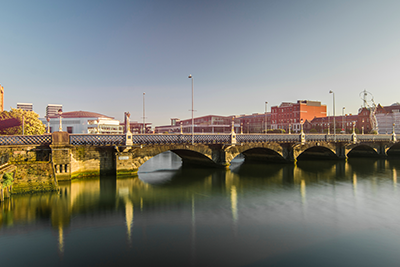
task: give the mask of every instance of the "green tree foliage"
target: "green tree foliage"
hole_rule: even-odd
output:
[[[13,184],[13,175],[10,173],[6,173],[3,175],[2,184],[1,182],[2,188],[4,188],[10,186]]]
[[[20,125],[3,129],[0,127],[0,135],[22,135],[22,128],[23,116],[24,118],[24,128],[25,135],[42,135],[45,131],[45,126],[39,119],[39,115],[32,111],[27,111],[20,109],[13,109],[13,107],[10,111],[6,111],[0,112],[0,125],[4,121],[11,119],[17,119],[20,123]]]

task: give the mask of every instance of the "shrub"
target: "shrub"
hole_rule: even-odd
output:
[[[5,173],[3,176],[2,184],[2,188],[4,188],[12,185],[13,183],[13,175],[10,173]]]

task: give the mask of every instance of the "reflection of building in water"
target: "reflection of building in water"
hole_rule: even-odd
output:
[[[393,167],[392,171],[393,175],[393,185],[395,189],[397,186],[397,170]]]

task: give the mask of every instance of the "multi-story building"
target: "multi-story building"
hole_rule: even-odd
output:
[[[379,105],[378,108],[376,112],[376,117],[378,125],[378,130],[379,134],[385,134],[392,133],[393,131],[393,124],[395,124],[395,130],[396,134],[400,132],[400,104],[398,103],[394,103],[393,105],[381,107]]]
[[[33,111],[33,104],[31,103],[17,103],[17,109],[21,109],[27,111]]]
[[[271,129],[283,129],[286,131],[288,131],[290,127],[292,132],[299,132],[301,128],[301,122],[310,121],[316,117],[326,117],[326,105],[322,105],[321,102],[317,101],[303,100],[298,100],[297,103],[283,102],[279,106],[275,106],[271,107]]]
[[[130,121],[129,126],[130,124],[130,132],[134,134],[138,134],[143,133],[143,123],[142,123],[135,121]],[[145,126],[145,128],[144,133],[152,133],[152,123],[149,122],[148,124],[146,121]],[[125,122],[123,122],[119,124],[125,129]]]
[[[254,113],[250,115],[241,115],[236,118],[239,119],[241,129],[240,130],[241,133],[265,133],[267,129],[271,129],[271,113]]]
[[[3,85],[2,87],[0,83],[0,112],[4,111],[4,90]]]
[[[62,113],[61,117],[62,127],[62,131],[65,131],[69,133],[79,133],[102,134],[123,134],[123,126],[121,126],[119,121],[111,117],[106,116],[98,113],[85,111],[73,111],[71,112],[66,112]],[[58,115],[48,116],[49,121],[46,120],[46,118],[41,118],[41,120],[45,125],[46,127],[50,127],[50,132],[54,132],[59,130],[59,124],[60,116]]]
[[[46,117],[51,117],[57,115],[59,110],[63,111],[62,110],[62,105],[56,104],[48,104],[46,108]]]
[[[240,123],[239,119],[234,116],[226,116],[210,115],[194,118],[194,133],[230,133],[232,125],[232,118],[234,119],[235,131],[240,131]],[[192,119],[181,120],[177,118],[171,118],[171,125],[161,126],[155,126],[155,133],[162,133],[166,132],[173,133],[177,133],[181,132],[181,128],[183,133],[192,133]]]
[[[234,131],[237,133],[264,133],[267,128],[271,129],[270,121],[271,115],[270,113],[255,113],[250,115],[230,116],[226,116],[210,115],[194,118],[194,133],[230,133],[232,130],[232,119],[234,123]],[[155,133],[178,133],[182,131],[184,133],[192,133],[192,119],[181,120],[177,118],[171,118],[171,124],[164,126],[155,126]]]
[[[304,124],[304,132],[308,132],[327,133],[329,128],[329,132],[333,134],[336,127],[337,133],[351,133],[353,128],[353,122],[355,122],[358,127],[358,115],[346,114],[347,115],[338,116],[332,117],[334,116],[318,117],[315,118],[310,121],[307,120]],[[334,127],[334,121],[336,126]],[[361,127],[360,130],[361,133]]]

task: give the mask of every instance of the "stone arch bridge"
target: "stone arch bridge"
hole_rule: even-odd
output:
[[[163,152],[171,151],[181,157],[184,164],[198,164],[215,167],[228,167],[233,159],[240,154],[244,155],[246,161],[271,162],[294,162],[298,160],[309,158],[314,159],[345,159],[351,156],[383,157],[400,155],[400,143],[398,143],[395,135],[366,135],[344,134],[336,135],[314,134],[211,134],[197,134],[193,136],[189,134],[139,134],[109,135],[69,134],[65,132],[56,132],[50,135],[34,136],[0,136],[0,147],[26,148],[28,150],[33,147],[36,151],[41,149],[48,150],[56,177],[60,179],[69,179],[82,175],[96,175],[106,173],[115,173],[119,175],[132,174],[138,171],[139,167],[149,159]]]

